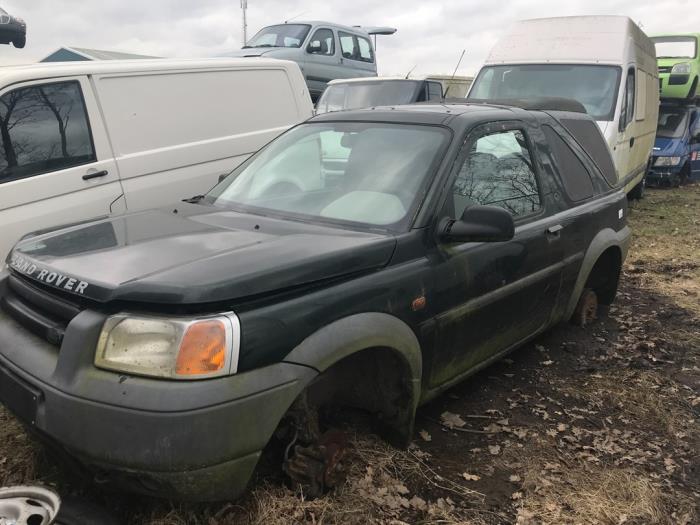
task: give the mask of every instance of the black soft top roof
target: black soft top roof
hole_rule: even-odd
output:
[[[579,102],[573,99],[552,97],[541,97],[530,99],[499,99],[495,100],[471,99],[456,99],[461,100],[463,104],[465,100],[469,103],[516,107],[527,110],[548,111],[562,111],[587,114],[587,112],[584,106]],[[451,103],[454,99],[450,99]]]

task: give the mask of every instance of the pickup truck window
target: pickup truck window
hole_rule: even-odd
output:
[[[0,184],[11,181],[89,163],[96,159],[86,112],[79,83],[73,81],[32,86],[13,90],[0,96]]]
[[[252,213],[270,214],[282,217],[346,222],[404,230],[408,226],[430,174],[450,134],[442,128],[429,126],[342,122],[323,124],[306,124],[295,128],[263,149],[211,192],[207,199],[214,204]],[[347,161],[341,158],[325,159],[329,144],[338,144],[347,152]]]
[[[593,185],[590,174],[583,163],[576,154],[560,135],[551,126],[545,125],[542,127],[552,151],[556,168],[559,174],[566,193],[570,199],[575,202],[584,200],[593,196],[594,192]]]
[[[460,217],[467,206],[475,204],[500,206],[516,217],[528,215],[540,209],[539,187],[533,169],[532,158],[523,133],[520,129],[502,132],[489,134],[482,136],[467,146],[469,151],[460,168],[453,189],[455,216]]]

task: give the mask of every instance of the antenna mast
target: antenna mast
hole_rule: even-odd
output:
[[[242,21],[243,27],[243,46],[247,45],[247,18],[246,14],[247,8],[247,0],[240,0],[240,3],[243,15]]]

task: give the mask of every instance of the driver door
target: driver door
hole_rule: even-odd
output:
[[[434,276],[440,312],[435,319],[437,332],[430,374],[431,387],[438,387],[530,337],[548,324],[558,295],[561,271],[557,263],[557,235],[549,232],[550,225],[534,150],[522,123],[503,124],[483,126],[471,133],[456,164],[451,191],[447,198],[443,215],[459,218],[467,206],[477,204],[501,207],[512,213],[516,227],[514,239],[506,242],[453,244],[439,246]]]

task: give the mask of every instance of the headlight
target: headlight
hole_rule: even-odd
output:
[[[109,317],[104,323],[97,345],[95,363],[97,367],[134,374],[175,379],[198,379],[229,375],[237,371],[240,342],[240,323],[233,313],[198,318],[156,317],[123,313]]]
[[[691,70],[691,65],[688,63],[677,63],[679,64],[675,64],[672,68],[671,74],[690,74]]]
[[[658,157],[654,163],[655,166],[675,166],[681,163],[681,157]]]

